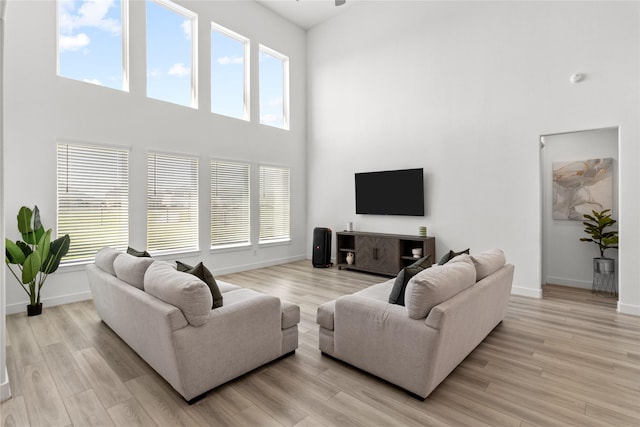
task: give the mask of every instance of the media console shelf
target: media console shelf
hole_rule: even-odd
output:
[[[423,256],[430,254],[433,263],[435,259],[435,237],[425,237],[405,235],[363,232],[345,232],[336,232],[336,263],[339,269],[355,270],[395,277],[402,268],[413,263],[417,259],[412,256],[412,249],[421,248]],[[347,264],[347,256],[349,252],[354,253],[354,260],[352,264]]]

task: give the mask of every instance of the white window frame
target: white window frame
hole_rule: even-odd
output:
[[[129,45],[129,0],[119,0],[121,3],[122,51],[122,86],[121,90],[124,92],[129,92],[130,88],[130,68],[129,64],[130,60]],[[94,84],[83,81],[60,75],[60,25],[59,0],[56,0],[56,72],[57,76],[89,84]]]
[[[211,199],[210,204],[211,227],[210,234],[211,249],[221,249],[243,247],[251,245],[251,172],[252,168],[250,163],[238,161],[217,159],[211,159],[210,162]],[[214,243],[214,228],[216,227],[214,215],[215,211],[214,202],[214,165],[222,165],[233,165],[239,168],[246,168],[246,200],[245,200],[247,212],[246,235],[246,240],[232,242],[218,243]]]
[[[283,128],[262,123],[260,124],[285,130],[290,130],[290,74],[289,70],[290,66],[290,62],[289,57],[279,52],[259,43],[259,52],[272,56],[279,60],[283,61]]]
[[[259,244],[261,245],[286,242],[291,242],[291,168],[286,166],[267,165],[263,164],[259,166],[259,201]],[[287,198],[287,202],[289,206],[287,226],[288,226],[288,232],[286,236],[279,236],[263,237],[263,222],[262,218],[263,210],[263,195],[264,191],[263,184],[263,169],[275,169],[285,171],[287,172],[288,186],[286,194]]]
[[[199,158],[195,156],[154,151],[147,153],[147,189],[146,202],[147,206],[146,249],[153,255],[158,255],[194,252],[199,251]],[[190,207],[193,211],[195,215],[195,220],[191,222],[194,229],[192,232],[194,239],[190,245],[177,247],[155,247],[150,244],[150,236],[155,235],[162,236],[165,232],[158,226],[150,223],[150,215],[152,211],[150,207],[152,199],[152,190],[155,190],[157,183],[157,168],[155,165],[153,176],[150,166],[152,161],[157,164],[158,156],[167,160],[176,162],[185,161],[185,167],[188,167],[190,162],[195,162],[195,190],[192,195],[195,201],[195,206]]]
[[[198,14],[171,1],[167,0],[147,0],[167,9],[182,16],[186,19],[191,20],[191,103],[190,108],[199,109],[198,90]],[[148,54],[148,52],[145,52],[145,59]],[[145,19],[147,18],[146,11],[145,13]],[[169,101],[160,100],[160,101],[169,102]]]
[[[244,108],[242,120],[249,121],[250,119],[250,39],[214,22],[211,22],[211,32],[215,31],[235,40],[242,43],[244,47],[243,52],[243,70],[244,76],[243,85],[244,83],[243,100]],[[222,114],[213,112],[213,93],[211,93],[211,103],[212,113],[222,115]],[[213,83],[211,89],[213,92]]]
[[[58,236],[69,234],[71,238],[70,250],[66,257],[62,260],[61,265],[68,265],[85,264],[93,261],[96,251],[107,245],[119,250],[124,250],[128,247],[129,236],[129,147],[107,146],[67,140],[58,140],[56,148],[57,171],[56,176],[57,199],[56,206],[56,232]],[[90,152],[85,154],[88,160],[94,155],[97,159],[101,152],[108,153],[113,157],[109,161],[115,161],[116,165],[109,171],[114,173],[113,181],[121,184],[113,188],[123,193],[117,200],[123,208],[115,218],[122,217],[127,218],[120,223],[121,227],[102,239],[98,239],[96,235],[96,229],[102,229],[97,224],[87,225],[90,229],[84,230],[84,234],[90,235],[90,238],[84,240],[95,242],[95,247],[87,251],[77,251],[77,244],[83,242],[83,239],[77,238],[72,227],[68,228],[60,221],[78,224],[75,220],[64,219],[65,215],[60,209],[65,197],[60,190],[65,183],[68,191],[69,179],[68,175],[61,179],[62,168],[61,157],[68,154],[69,147]],[[83,171],[87,178],[82,182],[93,183],[95,178],[95,168],[109,163],[98,160],[91,162],[86,160],[74,166]],[[66,157],[66,173],[68,174],[69,158]],[[87,214],[81,212],[76,214],[72,212],[72,216]],[[104,184],[104,180],[99,180],[96,184]],[[120,168],[122,160],[124,165],[124,171]],[[66,147],[66,154],[60,151]],[[87,224],[85,219],[81,224]],[[76,256],[80,257],[68,259]]]

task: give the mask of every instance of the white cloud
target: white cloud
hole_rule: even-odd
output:
[[[189,76],[191,72],[189,67],[184,67],[186,66],[182,63],[176,63],[169,69],[168,74],[172,76],[178,76],[180,77],[185,76]]]
[[[182,29],[187,40],[191,40],[192,22],[191,20],[187,19],[186,21],[185,19],[181,25]]]
[[[83,79],[84,82],[90,83],[98,85],[103,86],[102,82],[100,80],[96,79]]]
[[[261,119],[260,122],[264,124],[280,124],[282,121],[282,117],[281,115],[269,114],[263,114],[265,115],[261,115]]]
[[[222,56],[224,57],[219,57],[217,58],[217,62],[221,65],[240,64],[244,63],[243,62],[243,57],[241,56],[231,56],[233,57],[227,56]]]
[[[82,49],[89,45],[91,41],[87,35],[83,33],[80,33],[74,36],[66,36],[60,35],[59,40],[59,48],[60,52],[69,51],[77,51]]]
[[[148,74],[148,76],[154,78],[158,78],[162,76],[162,71],[158,69],[152,69]]]
[[[268,104],[269,107],[282,107],[283,105],[283,99],[281,98],[274,98],[269,101]]]
[[[74,30],[83,27],[94,27],[118,36],[121,32],[121,25],[119,20],[106,17],[110,8],[114,6],[114,0],[84,0],[76,12],[74,9],[74,1],[65,0],[61,2],[59,20],[61,33],[66,34],[72,34]]]

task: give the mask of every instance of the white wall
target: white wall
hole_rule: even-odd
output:
[[[55,154],[56,138],[63,138],[130,147],[130,245],[142,249],[146,239],[146,154],[150,149],[197,155],[200,159],[200,241],[201,251],[191,256],[169,257],[191,261],[202,260],[215,274],[300,259],[306,257],[306,174],[305,170],[306,100],[306,33],[254,2],[223,2],[177,1],[199,15],[199,35],[200,109],[196,110],[146,98],[145,41],[145,1],[131,1],[130,17],[131,37],[131,92],[125,93],[56,76],[56,2],[52,1],[11,2],[6,26],[5,113],[5,175],[7,179],[5,202],[8,238],[17,238],[15,214],[22,205],[39,205],[45,226],[55,227],[56,209],[56,171]],[[223,253],[209,251],[209,157],[248,161],[255,167],[252,184],[256,188],[258,175],[255,171],[259,163],[290,166],[292,174],[292,240],[290,244],[250,248]],[[251,39],[251,123],[210,114],[210,24],[212,20]],[[258,46],[259,42],[290,57],[291,101],[290,131],[258,125]],[[89,297],[84,268],[67,267],[60,270],[49,278],[42,292],[45,306]],[[7,275],[7,312],[24,312],[28,299],[13,278]],[[257,209],[253,209],[253,230],[257,233]],[[257,208],[258,191],[254,191],[252,200]]]
[[[541,200],[539,136],[567,131],[619,126],[620,132],[620,288],[619,310],[640,315],[639,257],[640,251],[638,151],[640,104],[640,21],[639,2],[420,2],[379,1],[354,3],[348,11],[308,32],[308,227],[319,225],[342,229],[349,219],[360,230],[417,234],[418,225],[427,225],[436,239],[438,257],[450,249],[471,248],[475,253],[492,247],[504,248],[509,261],[516,266],[513,292],[536,297],[541,296]],[[424,218],[356,216],[354,210],[353,172],[423,166],[426,173],[426,214]],[[570,74],[582,72],[587,78],[579,84],[569,83]]]
[[[618,139],[618,128],[609,128],[544,136],[544,147],[542,151],[542,169],[543,191],[542,211],[543,223],[543,283],[549,283],[591,289],[593,276],[593,265],[592,258],[601,256],[596,244],[580,242],[580,238],[587,237],[582,221],[553,219],[552,205],[553,191],[553,163],[600,158],[613,158],[613,197],[612,218],[618,219]],[[616,249],[610,249],[605,252],[606,257],[618,259]],[[596,206],[592,209],[599,210]]]
[[[5,0],[0,0],[0,251],[5,252],[4,212],[3,208],[4,204],[4,156],[3,152],[4,140],[3,120],[4,90],[4,76],[3,72],[4,68],[4,18],[7,4]],[[11,394],[6,368],[5,309],[5,264],[0,262],[0,402],[9,398]]]

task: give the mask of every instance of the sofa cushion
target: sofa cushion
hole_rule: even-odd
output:
[[[300,322],[300,309],[298,305],[282,300],[281,301],[281,310],[282,314],[281,321],[281,328],[284,330],[292,327],[296,325]]]
[[[354,295],[358,295],[364,297],[381,301],[388,303],[388,298],[395,281],[395,277],[382,282],[378,283],[363,289],[354,293]]]
[[[122,253],[113,248],[106,246],[97,252],[95,258],[94,262],[97,267],[106,272],[116,277],[116,273],[114,267],[114,262],[117,256]]]
[[[408,266],[403,268],[398,274],[395,281],[388,300],[389,303],[405,306],[404,296],[407,284],[411,278],[421,271],[431,266],[432,265],[431,254],[429,254]]]
[[[407,285],[405,296],[406,305],[410,319],[421,319],[425,318],[433,307],[443,302],[471,286],[475,283],[476,273],[474,266],[468,255],[462,255],[468,259],[441,266],[434,266],[420,272],[411,279]]]
[[[223,294],[230,291],[236,290],[242,288],[240,287],[220,280],[216,280],[217,285],[221,293]]]
[[[212,309],[218,308],[223,306],[223,298],[215,279],[210,270],[205,267],[201,261],[195,266],[191,266],[176,260],[176,267],[178,271],[185,272],[194,275],[206,283],[210,290],[213,300]]]
[[[317,312],[316,320],[320,327],[330,330],[334,330],[334,320],[335,304],[335,300],[333,300],[322,304],[318,307]]]
[[[468,254],[470,253],[470,249],[468,247],[467,249],[457,252],[453,252],[455,251],[451,250],[442,257],[438,263],[438,265],[443,265],[445,264],[454,258],[460,255],[464,254]]]
[[[162,263],[153,263],[147,270],[144,276],[144,288],[147,293],[167,303],[178,307],[182,312],[189,323],[194,326],[199,326],[205,324],[208,320],[212,305],[213,299],[208,286],[201,280],[197,277],[191,274],[175,270],[170,265]]]
[[[476,281],[479,281],[495,272],[501,268],[506,264],[506,259],[503,251],[499,249],[492,249],[476,255],[471,255],[471,259],[476,269]]]
[[[140,257],[136,257],[125,253],[121,253],[114,259],[114,268],[116,275],[116,277],[125,282],[142,290],[144,290],[144,276],[147,269],[154,261],[152,258]]]
[[[139,257],[151,257],[151,256],[146,250],[142,251],[137,250],[131,247],[128,247],[127,249],[127,253],[134,256]]]

